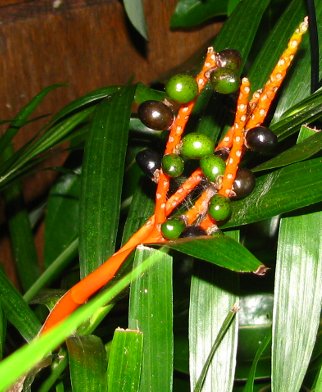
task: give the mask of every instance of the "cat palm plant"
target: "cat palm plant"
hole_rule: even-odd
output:
[[[21,110],[0,140],[3,155],[0,173],[0,186],[7,204],[19,203],[19,178],[34,169],[52,147],[70,140],[71,154],[46,201],[44,257],[45,271],[39,274],[27,212],[20,206],[20,213],[10,219],[9,226],[23,292],[17,293],[4,274],[0,274],[1,306],[0,350],[4,358],[0,365],[0,390],[93,391],[242,391],[265,390],[292,392],[306,388],[322,391],[321,351],[318,333],[321,305],[321,214],[319,208],[322,197],[321,159],[321,134],[318,121],[322,111],[322,92],[311,88],[309,69],[311,65],[308,35],[304,36],[308,24],[304,20],[307,10],[301,0],[292,1],[279,18],[274,16],[274,6],[267,0],[256,3],[246,0],[237,5],[213,43],[203,64],[198,66],[195,94],[175,112],[170,132],[153,130],[145,126],[146,116],[137,116],[133,107],[151,101],[164,102],[169,109],[169,98],[181,99],[171,85],[165,91],[155,90],[142,84],[104,87],[74,101],[58,112],[32,141],[16,152],[10,148],[11,140],[27,122],[44,97],[59,85],[45,88]],[[208,81],[220,68],[220,54],[227,48],[238,50],[242,58],[238,73],[243,75],[239,91],[231,95],[214,92]],[[134,158],[150,147],[184,167],[174,174],[165,159],[152,173],[154,182],[143,175]],[[277,146],[269,155],[246,151],[245,146],[257,148],[249,130],[260,127],[259,138],[263,137],[262,123],[271,129],[270,134]],[[238,197],[237,167],[251,169],[255,179],[247,196]],[[191,150],[196,139],[210,141],[210,153],[216,145],[215,168],[209,168],[209,160]],[[322,18],[322,8],[319,3],[316,7],[317,18]],[[273,25],[268,31],[262,32],[269,21]],[[46,307],[52,312],[42,328],[47,316]],[[173,20],[178,20],[179,6]],[[151,161],[145,157],[141,166]],[[212,178],[213,170],[221,175]],[[221,208],[218,216],[218,195]]]

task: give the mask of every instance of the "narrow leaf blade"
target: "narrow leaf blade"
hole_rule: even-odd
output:
[[[110,352],[108,366],[108,390],[122,392],[137,392],[139,388],[143,355],[143,335],[140,331],[128,330],[124,330],[119,328],[115,330]]]
[[[106,391],[106,379],[107,361],[105,348],[100,338],[94,335],[82,336],[77,335],[68,338],[66,342],[69,356],[69,365],[72,388],[73,391],[93,391],[101,392]]]
[[[135,90],[134,86],[124,88],[112,96],[110,100],[101,102],[97,107],[88,139],[85,148],[85,153],[82,171],[82,179],[80,203],[80,236],[79,240],[81,277],[85,276],[96,268],[110,255],[114,252],[119,217],[125,157],[127,146],[130,113]]]
[[[129,310],[129,328],[133,329],[137,329],[143,333],[143,359],[142,374],[140,388],[140,392],[151,391],[172,391],[173,357],[173,315],[172,292],[172,258],[163,252],[149,248],[141,247],[136,252],[134,263],[134,268],[139,267],[145,258],[150,257],[158,259],[158,262],[145,274],[131,284]]]
[[[313,349],[319,324],[322,298],[322,244],[321,240],[322,220],[322,212],[282,219],[280,227],[276,270],[275,277],[275,289],[273,323],[272,354],[272,391],[279,391],[292,392],[300,390]]]

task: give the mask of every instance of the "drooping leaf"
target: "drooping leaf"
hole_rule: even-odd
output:
[[[322,244],[321,240],[322,220],[322,212],[318,212],[309,214],[281,219],[278,247],[277,262],[275,276],[275,288],[273,322],[272,351],[272,392],[279,391],[291,392],[300,390],[310,359],[314,345],[320,320],[322,297]]]
[[[148,40],[147,28],[145,19],[144,14],[144,12],[142,0],[123,0],[124,5],[126,12],[127,15],[132,24],[145,40]]]
[[[82,336],[76,335],[68,338],[66,341],[68,351],[70,375],[72,388],[73,391],[86,391],[105,392],[107,382],[106,377],[107,365],[107,361],[105,348],[101,339],[94,335]]]
[[[131,284],[129,308],[129,329],[137,329],[143,333],[143,359],[140,392],[152,391],[171,391],[172,387],[173,359],[173,320],[172,275],[172,258],[165,253],[149,248],[140,247],[135,253],[134,268],[139,267],[146,257],[153,257],[158,259],[158,262],[145,274]]]
[[[225,225],[225,227],[233,227],[258,221],[310,205],[320,202],[322,198],[322,175],[321,166],[322,158],[316,158],[303,162],[295,163],[258,178],[256,184],[254,191],[246,198],[232,203],[233,212],[231,218]],[[300,197],[294,197],[294,195],[300,195]]]
[[[142,332],[135,330],[124,330],[119,328],[115,330],[109,356],[107,380],[108,378],[108,390],[112,391],[127,392],[137,392],[139,389],[142,364],[143,354],[143,336]]]
[[[110,255],[114,252],[119,217],[124,165],[127,146],[130,112],[136,86],[126,87],[113,95],[109,100],[104,100],[98,105],[94,116],[90,133],[86,143],[82,171],[82,181],[80,203],[80,235],[79,239],[80,261],[80,273],[82,278],[96,268]]]
[[[39,321],[36,316],[9,280],[5,275],[3,271],[0,268],[0,300],[2,309],[4,310],[7,318],[12,325],[16,328],[26,341],[30,341],[36,336],[40,329],[41,325]]]
[[[199,259],[207,261],[221,267],[223,267],[233,271],[244,272],[255,272],[264,268],[260,261],[244,247],[232,238],[231,238],[226,235],[219,234],[215,234],[211,237],[206,237],[190,240],[183,239],[172,242],[168,242],[165,246],[178,251],[184,253]]]

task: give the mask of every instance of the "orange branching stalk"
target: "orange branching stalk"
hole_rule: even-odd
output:
[[[217,230],[216,222],[207,213],[209,199],[216,193],[226,197],[233,195],[233,184],[245,147],[245,139],[248,129],[262,124],[279,87],[283,80],[300,43],[302,36],[308,27],[308,21],[306,17],[293,35],[263,89],[256,91],[249,101],[250,84],[247,78],[243,78],[241,82],[234,124],[217,146],[216,150],[224,149],[229,152],[223,177],[216,184],[210,183],[195,202],[193,206],[181,215],[187,225],[198,224],[208,235]],[[57,303],[45,322],[40,333],[44,333],[63,320],[107,283],[111,281],[130,253],[140,244],[162,243],[166,242],[161,233],[160,226],[166,219],[187,197],[202,181],[203,175],[201,169],[196,169],[172,195],[168,197],[170,177],[161,170],[159,174],[155,202],[155,212],[139,230],[113,255],[98,268],[72,287]],[[195,104],[195,100],[181,106],[171,127],[164,154],[176,153],[180,145],[181,138]],[[204,64],[200,73],[196,76],[199,92],[203,89],[208,81],[209,72],[217,66],[217,58],[214,50],[211,46],[208,50]]]

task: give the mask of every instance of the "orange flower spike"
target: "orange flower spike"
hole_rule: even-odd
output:
[[[209,201],[211,198],[216,192],[214,187],[210,186],[208,188],[204,190],[193,206],[183,214],[181,215],[185,221],[186,225],[191,225],[200,217],[201,217],[206,214],[206,213],[208,209],[208,205]]]
[[[174,194],[170,196],[166,204],[166,216],[170,215],[173,210],[187,197],[189,193],[195,189],[197,185],[201,182],[202,178],[203,178],[201,169],[196,169],[184,183],[180,185],[180,186]]]
[[[227,160],[225,172],[222,181],[221,187],[218,193],[226,197],[229,197],[236,175],[243,151],[244,141],[244,129],[247,119],[248,99],[250,91],[250,84],[248,78],[243,78],[241,83],[239,97],[238,97],[236,114],[235,121],[233,126],[235,130],[232,148],[230,152]]]
[[[217,230],[217,226],[215,221],[207,214],[202,221],[201,221],[199,225],[201,229],[202,229],[209,235],[213,233],[213,232]]]
[[[234,126],[232,126],[226,133],[222,140],[220,141],[215,149],[217,151],[225,148],[230,149],[233,143],[233,139],[235,128],[234,130]]]
[[[181,105],[177,115],[171,127],[169,136],[165,151],[165,154],[174,153],[181,140],[182,135],[191,113],[195,104],[196,100],[194,100],[186,104]],[[165,174],[160,169],[160,172],[156,194],[155,211],[155,225],[159,227],[164,222],[166,218],[165,210],[168,190],[170,185],[169,176]],[[206,73],[208,71],[216,66],[216,56],[213,48],[209,46],[202,70],[196,77],[199,93],[203,90],[208,80]]]
[[[252,112],[249,120],[246,125],[247,130],[262,124],[267,114],[269,108],[275,96],[278,89],[282,83],[286,75],[288,69],[301,42],[303,34],[308,30],[308,19],[307,16],[295,31],[288,43],[287,47],[278,61],[271,75],[259,97],[257,104]]]

